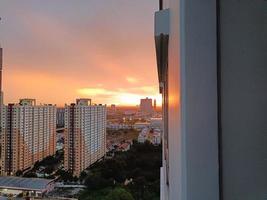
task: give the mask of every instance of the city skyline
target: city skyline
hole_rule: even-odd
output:
[[[155,59],[153,33],[153,12],[159,6],[157,1],[151,0],[144,2],[140,0],[132,1],[115,0],[107,2],[103,0],[99,1],[94,0],[89,2],[79,1],[80,2],[66,1],[49,2],[26,0],[22,2],[17,0],[11,1],[3,0],[0,4],[0,12],[2,17],[0,38],[1,46],[4,50],[3,90],[5,103],[16,102],[22,98],[33,98],[38,99],[40,103],[52,103],[60,106],[72,102],[77,98],[92,98],[97,103],[133,106],[138,105],[141,98],[149,97],[157,100],[161,105],[161,98],[158,94],[156,64]],[[125,18],[120,17],[124,13]]]

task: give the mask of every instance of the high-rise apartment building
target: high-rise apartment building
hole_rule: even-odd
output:
[[[163,145],[163,166],[161,172],[161,200],[266,200],[267,176],[267,120],[266,116],[267,106],[267,48],[267,33],[266,16],[267,1],[229,0],[207,0],[203,1],[195,0],[160,0],[160,11],[156,12],[155,19],[155,37],[160,88],[163,95],[164,140]]]
[[[152,99],[151,99],[147,97],[148,98],[142,99],[140,101],[140,111],[145,114],[152,114],[153,112]]]
[[[65,108],[57,108],[56,121],[57,128],[58,127],[64,127],[65,123],[64,124],[65,116],[64,118],[65,114]]]
[[[2,85],[2,77],[3,61],[3,50],[0,46],[0,113],[2,112],[3,100],[3,93],[2,88],[3,90]],[[1,113],[0,115],[0,125],[1,123]]]
[[[112,112],[116,112],[117,109],[115,104],[111,104],[111,107],[110,108]]]
[[[0,103],[2,106],[3,102],[3,93],[2,88],[3,90],[2,85],[2,76],[3,62],[3,50],[0,46]],[[1,106],[0,108],[1,110]]]
[[[75,176],[79,176],[82,171],[97,161],[105,156],[106,150],[106,114],[107,116],[106,106],[102,105],[92,105],[90,99],[77,99],[76,104],[67,105],[65,108],[65,127],[66,131],[65,136],[65,144],[64,148],[65,152],[64,161],[64,168],[75,175]]]
[[[56,107],[52,105],[36,105],[34,99],[22,99],[19,104],[9,104],[3,107],[2,114],[1,112],[2,119],[1,128],[2,126],[1,135],[1,153],[0,157],[1,173],[3,175],[14,175],[19,170],[24,170],[31,167],[37,161],[39,161],[50,155],[54,155],[56,150]]]

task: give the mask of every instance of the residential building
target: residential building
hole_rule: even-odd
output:
[[[76,104],[67,105],[65,108],[65,143],[64,150],[65,148],[64,164],[64,168],[75,175],[75,176],[79,176],[81,172],[94,163],[105,156],[106,150],[106,117],[107,113],[105,105],[92,105],[90,99],[77,99]]]
[[[3,93],[2,88],[3,90],[2,85],[2,77],[3,61],[3,50],[0,46],[0,112],[1,114],[3,104]],[[1,115],[0,116],[0,124],[1,122]]]
[[[142,99],[140,101],[140,111],[144,114],[152,114],[153,112],[152,99],[151,99],[147,97],[148,98]]]
[[[148,139],[148,135],[150,130],[151,129],[146,128],[142,129],[142,130],[139,134],[137,141],[140,143],[146,143],[144,142]]]
[[[65,112],[65,108],[57,108],[57,112],[56,123],[57,127],[64,127],[65,123],[64,124],[65,117],[64,116]]]
[[[144,142],[148,141],[154,145],[158,145],[161,144],[161,137],[162,139],[161,135],[162,131],[161,130],[156,128],[156,129],[144,128],[139,134],[137,141],[140,143],[146,143]]]
[[[112,116],[118,114],[117,112],[117,108],[115,104],[111,104],[110,107],[107,107],[107,115],[111,115]]]
[[[150,128],[154,129],[158,129],[162,130],[163,128],[163,123],[162,118],[151,118],[150,121]]]
[[[149,128],[150,124],[151,123],[145,122],[136,122],[133,126],[133,128],[137,130],[141,130],[145,128]]]
[[[134,126],[126,124],[122,123],[116,123],[108,122],[107,125],[107,129],[110,130],[125,130],[130,129]]]
[[[3,50],[0,46],[0,90],[2,93],[2,76],[3,62]]]
[[[1,175],[14,175],[19,170],[24,170],[29,168],[34,165],[34,163],[43,159],[48,156],[55,154],[56,148],[56,107],[52,105],[36,105],[36,101],[33,99],[23,99],[17,104],[8,104],[8,106],[4,106],[1,114],[2,118],[1,145]]]
[[[160,90],[163,95],[163,119],[164,123],[163,152],[163,166],[161,172],[161,200],[247,200],[258,199],[262,200],[266,198],[267,174],[267,144],[266,140],[267,120],[266,116],[267,104],[267,67],[266,46],[267,42],[266,9],[267,1],[211,0],[202,1],[192,0],[160,0],[160,11],[156,12],[155,19],[155,36]]]
[[[115,104],[111,104],[111,110],[112,112],[116,112],[117,109]]]
[[[117,147],[117,151],[121,151],[124,152],[129,151],[131,147],[131,143],[127,142],[123,142],[125,143],[120,144],[118,148]]]
[[[161,137],[162,133],[162,130],[160,129],[154,129],[149,138],[150,142],[154,145],[160,145],[162,141],[162,135]]]

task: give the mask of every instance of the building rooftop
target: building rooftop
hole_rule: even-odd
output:
[[[41,190],[45,190],[48,184],[54,181],[54,180],[45,179],[33,178],[27,178],[15,177],[7,176],[5,177],[0,177],[0,188],[7,189],[12,189],[31,190],[36,190],[40,191]]]

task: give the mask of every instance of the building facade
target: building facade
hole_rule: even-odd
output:
[[[250,200],[255,199],[262,200],[266,199],[267,173],[267,139],[266,135],[267,125],[266,111],[267,107],[267,67],[266,47],[267,41],[266,11],[267,1],[211,0],[204,1],[190,0],[160,0],[160,10],[155,15],[155,36],[160,90],[163,95],[163,119],[164,123],[163,152],[163,166],[161,172],[161,199],[168,200]]]
[[[144,114],[152,114],[153,112],[152,99],[148,98],[144,98],[146,99],[141,99],[140,102],[140,111]]]
[[[0,113],[2,112],[3,100],[3,93],[2,88],[3,90],[2,83],[2,77],[3,61],[3,50],[0,46]],[[1,114],[0,116],[0,124],[1,122]]]
[[[64,168],[70,172],[75,176],[79,176],[81,172],[94,163],[105,156],[106,150],[106,114],[107,116],[106,106],[102,105],[91,105],[91,99],[77,99],[76,104],[67,105],[65,108],[65,143],[64,150],[65,154],[64,159]]]
[[[2,118],[1,145],[1,175],[14,175],[19,170],[24,170],[30,168],[37,161],[39,161],[50,155],[54,155],[56,150],[56,107],[52,105],[43,105],[37,106],[34,99],[22,99],[19,104],[9,104],[4,106],[1,114]]]
[[[59,127],[64,127],[65,123],[64,121],[65,119],[64,114],[65,116],[65,108],[57,108],[56,121],[56,123],[57,127],[61,128]]]
[[[2,88],[3,90],[2,85],[2,76],[3,62],[3,50],[0,46],[0,89],[1,95],[0,93],[1,97],[0,99],[1,103],[2,106],[3,102]]]

